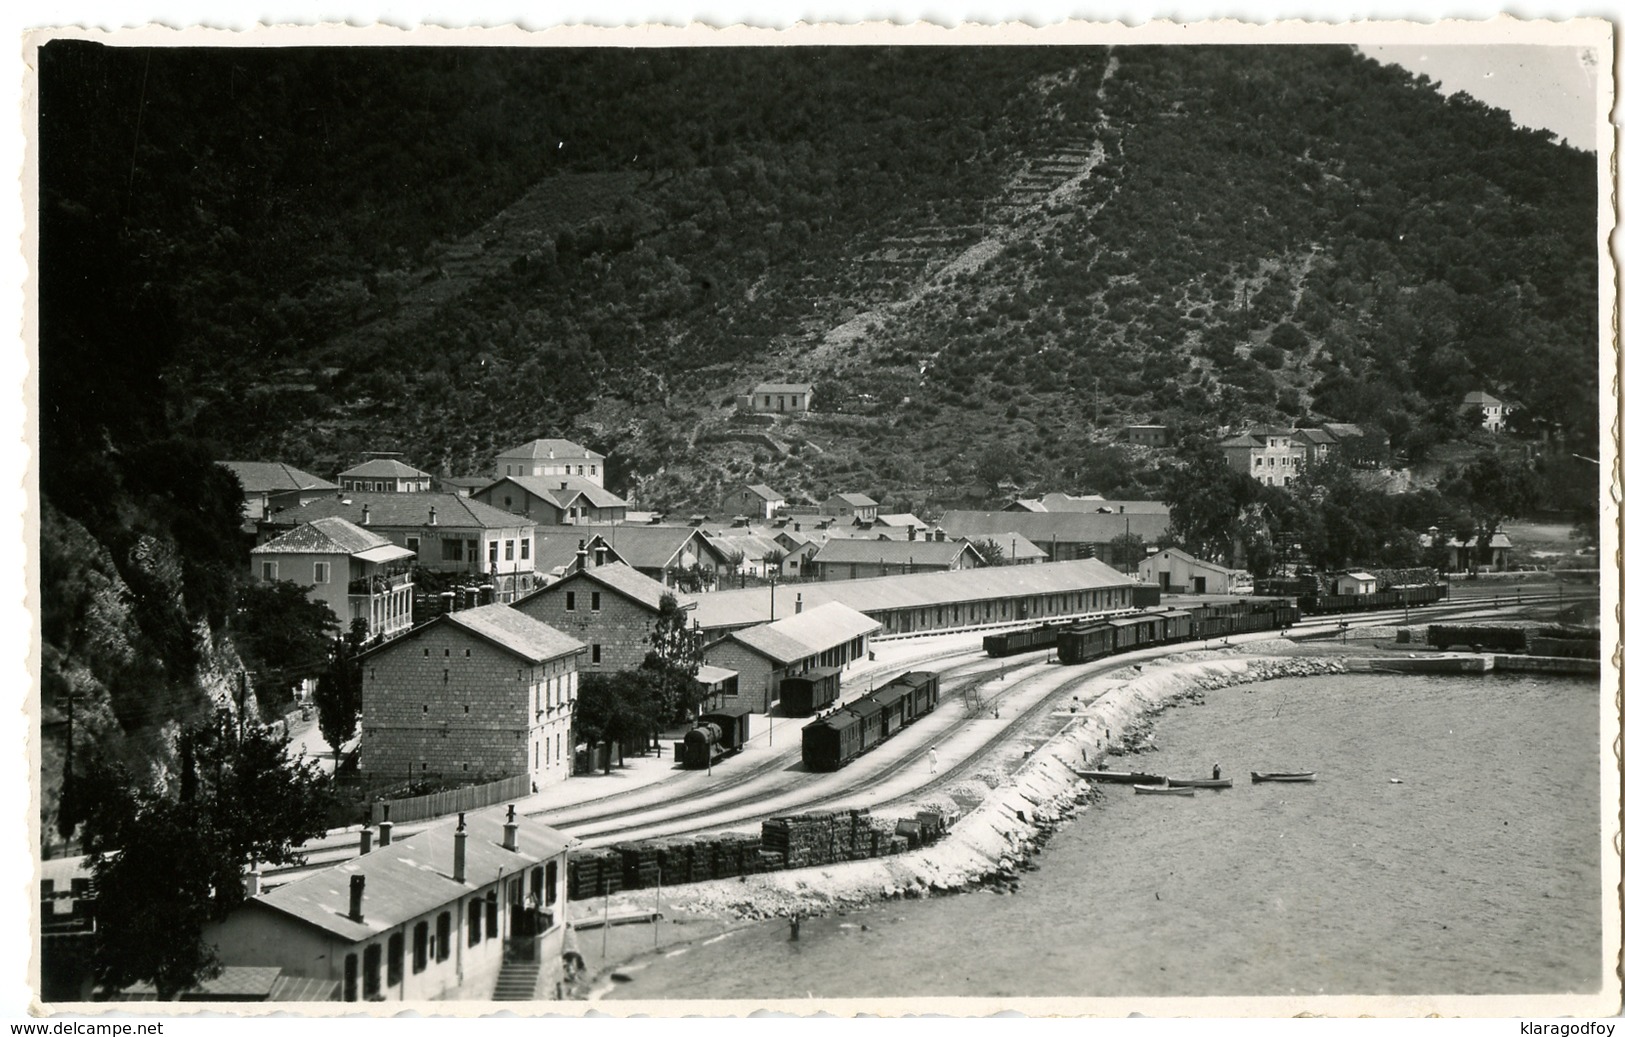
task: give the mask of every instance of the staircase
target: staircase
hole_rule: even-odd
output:
[[[498,977],[492,999],[496,1001],[526,1001],[537,1000],[536,988],[541,972],[541,965],[538,961],[511,960],[505,961]]]

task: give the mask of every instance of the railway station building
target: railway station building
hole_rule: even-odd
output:
[[[500,984],[530,999],[558,998],[563,978],[564,933],[568,922],[566,836],[531,820],[509,816],[499,807],[438,823],[404,840],[385,842],[358,858],[302,876],[262,893],[251,875],[245,902],[203,934],[226,966],[280,967],[283,975],[337,984],[340,1000],[374,1002],[455,999],[492,1000]]]
[[[737,698],[724,704],[748,706],[752,712],[767,712],[778,697],[780,680],[818,668],[839,668],[867,656],[870,637],[881,625],[851,608],[833,601],[802,611],[798,602],[796,612],[786,618],[734,631],[705,649],[705,665],[733,671],[737,674]]]

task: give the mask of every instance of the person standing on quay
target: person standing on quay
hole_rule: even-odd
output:
[[[930,750],[928,755],[929,765],[929,772],[934,775],[937,772],[938,764],[938,755],[936,747],[934,745]]]
[[[1220,765],[1216,762],[1213,767],[1212,776],[1214,780],[1221,780],[1221,770]]]

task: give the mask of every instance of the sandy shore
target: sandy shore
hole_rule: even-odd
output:
[[[953,892],[984,884],[1017,886],[1022,872],[1052,832],[1088,804],[1093,789],[1078,772],[1101,765],[1107,756],[1133,751],[1145,743],[1153,718],[1174,703],[1200,700],[1206,691],[1282,677],[1309,676],[1346,672],[1346,646],[1323,643],[1303,646],[1280,638],[1229,648],[1197,649],[1102,673],[1088,680],[1079,697],[1092,701],[1057,734],[1004,772],[978,774],[986,789],[979,804],[962,816],[936,845],[888,857],[675,886],[662,890],[659,954],[759,919],[848,911],[875,900]],[[606,946],[601,931],[582,932],[578,939],[589,966],[590,991],[602,991],[614,972],[636,971],[639,959],[656,952],[653,925],[612,927]],[[655,909],[654,892],[640,889],[608,897],[611,912]],[[953,807],[944,796],[923,797],[918,808]],[[1378,640],[1392,631],[1362,631],[1361,641]],[[591,995],[585,984],[576,990],[577,997]]]

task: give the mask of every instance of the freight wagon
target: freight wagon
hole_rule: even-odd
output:
[[[1448,584],[1423,584],[1396,587],[1370,594],[1356,595],[1305,595],[1297,599],[1298,610],[1305,615],[1330,614],[1361,611],[1369,611],[1428,605],[1448,597]]]
[[[984,636],[983,644],[985,652],[992,657],[1001,657],[1031,651],[1046,650],[1055,646],[1057,634],[1060,628],[1060,624],[1042,624],[1042,625],[1001,632]]]
[[[810,670],[804,673],[782,678],[779,685],[779,707],[783,715],[793,717],[810,716],[840,699],[840,667],[829,667]]]

